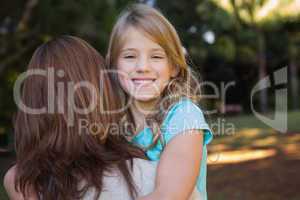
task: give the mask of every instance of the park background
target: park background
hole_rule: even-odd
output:
[[[300,103],[299,99],[300,55],[300,0],[155,0],[145,1],[111,0],[2,0],[0,8],[0,167],[0,200],[8,199],[2,185],[4,173],[13,162],[15,157],[13,142],[13,132],[12,117],[16,109],[13,97],[13,91],[14,83],[20,73],[24,72],[31,56],[37,46],[58,35],[69,34],[81,37],[90,43],[104,55],[106,51],[112,27],[120,11],[131,3],[138,2],[146,3],[159,9],[171,22],[177,30],[184,46],[188,53],[190,65],[204,81],[212,83],[221,90],[223,84],[235,83],[226,92],[225,98],[207,98],[200,102],[201,106],[204,110],[216,110],[207,116],[215,135],[215,139],[209,147],[207,187],[209,199],[214,200],[253,200],[279,200],[284,199],[295,200],[300,199],[299,187],[300,183]],[[273,72],[283,68],[287,69],[287,82],[278,88],[287,90],[287,129],[283,133],[263,123],[252,112],[250,99],[253,98],[253,108],[262,115],[273,118],[276,106],[275,96],[277,87],[271,87],[251,96],[251,91],[257,82],[269,75],[274,86]],[[203,93],[214,95],[214,90],[210,87],[205,87]]]

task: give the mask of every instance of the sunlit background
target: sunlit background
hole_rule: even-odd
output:
[[[69,34],[81,37],[89,42],[105,56],[110,32],[119,12],[132,2],[141,2],[157,8],[170,20],[177,30],[188,55],[189,64],[205,82],[213,84],[216,88],[207,85],[203,89],[204,98],[199,102],[215,134],[215,139],[209,147],[208,166],[208,195],[210,200],[296,200],[300,199],[300,124],[299,78],[300,74],[300,0],[159,0],[141,1],[119,0],[18,0],[2,0],[0,8],[0,168],[1,175],[0,199],[7,199],[2,184],[3,175],[14,160],[12,117],[16,109],[13,98],[13,90],[14,82],[20,73],[24,71],[35,48],[42,43],[58,35]],[[286,107],[287,117],[286,128],[282,131],[260,119],[257,115],[274,119],[276,110]],[[271,86],[255,94],[251,93],[255,85],[265,77],[269,77]],[[275,71],[285,68],[287,70],[285,75],[287,80],[284,84],[276,85]],[[279,98],[282,105],[276,101],[276,91],[285,89],[287,94]],[[274,124],[284,124],[284,118]],[[225,95],[216,95],[216,91],[221,93]],[[261,86],[267,86],[263,82]]]

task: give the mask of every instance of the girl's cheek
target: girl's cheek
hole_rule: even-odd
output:
[[[118,70],[123,76],[129,76],[129,75],[132,70],[131,71],[130,66],[123,66],[118,69]],[[123,77],[125,78],[127,77]]]
[[[118,77],[121,86],[123,90],[126,90],[124,91],[129,92],[133,90],[132,85],[131,87],[129,76],[123,73],[122,74],[121,76],[119,73],[119,79]]]

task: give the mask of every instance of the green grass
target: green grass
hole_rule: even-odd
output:
[[[210,124],[222,124],[223,123],[225,127],[229,125],[229,124],[233,124],[236,130],[251,128],[272,129],[272,128],[265,124],[257,118],[252,114],[250,115],[239,115],[231,117],[222,117],[214,118],[210,120]],[[287,119],[288,125],[288,132],[299,131],[300,131],[300,123],[299,125],[300,119],[300,111],[293,111],[288,113],[288,121]],[[267,117],[272,118],[272,114]]]
[[[300,119],[300,111],[292,111],[294,112],[290,112],[288,115],[288,130],[291,131],[300,131],[300,123],[299,125]]]
[[[216,136],[208,148],[210,156],[214,155],[212,158],[213,164],[208,166],[208,177],[207,179],[209,199],[217,200],[230,199],[254,199],[261,200],[270,199],[277,200],[286,199],[293,200],[300,199],[298,185],[300,184],[300,180],[297,174],[300,165],[299,161],[300,139],[300,112],[292,112],[288,114],[288,134],[280,134],[262,123],[253,116],[239,116],[226,118],[226,123],[233,123],[236,127],[236,131],[233,135],[218,137]],[[263,151],[273,151],[274,155],[259,158],[255,158],[258,151],[262,151],[261,155],[264,155]],[[219,158],[225,160],[231,160],[231,162],[220,164],[216,164]],[[239,159],[243,160],[246,156],[245,152],[248,152],[248,159],[240,162],[235,162]],[[289,187],[284,186],[289,185]]]

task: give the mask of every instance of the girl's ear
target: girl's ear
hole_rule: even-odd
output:
[[[180,67],[176,65],[174,66],[172,66],[171,73],[171,77],[173,78],[177,77],[180,71]]]

